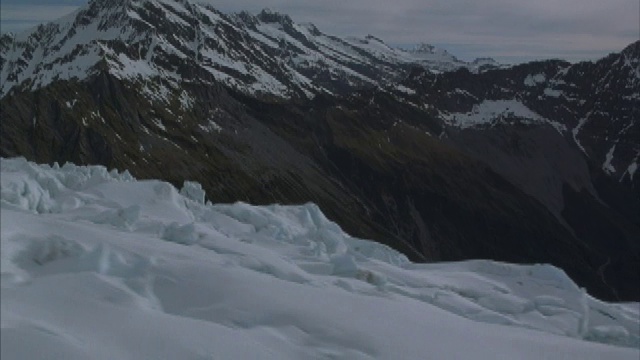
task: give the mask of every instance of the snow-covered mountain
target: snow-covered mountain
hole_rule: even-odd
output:
[[[405,51],[391,47],[372,35],[365,38],[341,38],[323,33],[312,24],[298,24],[286,15],[264,10],[255,16],[248,13],[224,14],[209,5],[204,5],[188,0],[93,0],[87,5],[59,20],[15,36],[5,34],[0,43],[1,97],[17,86],[33,90],[47,85],[56,80],[82,80],[105,68],[118,78],[143,82],[151,78],[162,78],[169,88],[176,88],[182,81],[220,82],[244,93],[282,98],[309,97],[321,92],[332,93],[364,86],[379,87],[398,79],[411,65],[421,64],[438,72],[466,66],[478,71],[478,64],[461,62],[446,52],[424,44],[415,51]],[[144,88],[155,96],[162,96],[163,89]]]
[[[421,101],[428,103],[439,101],[432,96],[444,97],[444,101],[437,105],[443,119],[452,126],[460,128],[475,127],[492,127],[498,123],[511,120],[521,123],[547,123],[564,135],[569,136],[582,152],[597,163],[602,170],[620,182],[632,183],[640,154],[640,125],[636,120],[640,115],[640,42],[635,42],[619,53],[610,55],[594,63],[588,62],[573,64],[561,61],[552,61],[518,65],[512,68],[479,75],[448,77],[441,86],[444,96],[429,88]],[[412,88],[425,84],[431,87],[438,85],[432,80],[433,75],[428,74],[416,82],[409,82],[402,85]],[[484,85],[474,84],[475,80]],[[636,181],[636,189],[640,188]]]
[[[598,61],[573,64],[560,60],[542,61],[501,68],[487,58],[464,64],[449,53],[424,44],[408,51],[392,48],[374,36],[341,38],[323,33],[313,25],[296,23],[288,16],[266,10],[258,14],[223,14],[212,7],[187,0],[95,0],[69,16],[16,36],[4,35],[0,40],[0,156],[22,156],[41,163],[72,161],[79,164],[101,164],[110,168],[128,168],[137,178],[159,178],[180,185],[185,178],[197,180],[216,201],[259,203],[317,203],[326,215],[354,235],[378,240],[406,254],[414,261],[447,261],[480,258],[510,262],[549,263],[562,269],[595,296],[612,300],[640,300],[640,177],[637,172],[640,149],[640,86],[640,41]]]
[[[507,68],[510,66],[501,65],[492,58],[478,58],[470,63],[462,61],[444,49],[438,48],[430,44],[422,43],[417,45],[413,48],[408,50],[409,56],[405,61],[418,63],[423,66],[431,72],[439,72],[454,71],[458,69],[465,68],[475,73],[498,68]]]
[[[640,303],[609,304],[586,294],[562,270],[546,264],[516,265],[485,260],[418,265],[387,246],[349,236],[312,204],[296,206],[205,203],[205,194],[199,184],[186,181],[180,191],[167,183],[155,180],[137,181],[127,172],[107,171],[105,167],[43,166],[18,159],[0,159],[1,206],[1,355],[4,360],[48,357],[60,359],[240,359],[307,359],[324,358],[351,359],[474,359],[507,358],[637,359],[640,354]]]

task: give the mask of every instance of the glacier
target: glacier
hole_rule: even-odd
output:
[[[212,204],[198,183],[186,181],[181,189],[157,180],[136,180],[127,172],[109,171],[102,166],[38,165],[19,158],[1,159],[1,242],[1,359],[55,358],[60,359],[353,359],[638,359],[640,355],[640,303],[607,303],[590,296],[558,268],[545,264],[516,265],[486,260],[422,264],[410,262],[406,256],[386,246],[347,235],[314,204],[255,206],[244,203]]]

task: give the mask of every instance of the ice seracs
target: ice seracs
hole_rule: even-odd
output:
[[[640,354],[640,305],[605,303],[587,295],[562,270],[549,265],[516,265],[483,260],[433,264],[413,264],[403,255],[381,244],[348,236],[313,204],[296,206],[205,203],[205,195],[198,183],[186,182],[181,191],[166,183],[154,180],[136,181],[127,173],[109,172],[103,167],[56,166],[38,165],[19,159],[1,159],[1,330],[3,359],[33,358],[44,353],[67,359],[207,358],[260,358],[273,359],[324,358],[375,359],[422,358],[447,359],[508,358],[531,359],[562,357],[589,359],[636,359]]]

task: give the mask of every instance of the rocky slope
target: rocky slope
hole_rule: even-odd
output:
[[[201,182],[214,202],[295,203],[313,201],[350,233],[389,244],[417,260],[447,260],[483,258],[515,262],[547,262],[561,267],[592,293],[607,299],[639,299],[640,235],[640,177],[636,173],[640,149],[638,115],[640,107],[640,41],[595,63],[537,62],[505,68],[484,60],[465,64],[449,54],[423,44],[412,51],[393,49],[371,35],[363,39],[341,38],[325,34],[313,26],[296,24],[288,16],[267,11],[257,14],[223,14],[210,7],[182,0],[95,0],[72,15],[16,36],[4,35],[0,41],[1,89],[1,156],[24,156],[37,162],[70,161],[130,170],[135,176],[166,179],[179,185],[186,178]]]

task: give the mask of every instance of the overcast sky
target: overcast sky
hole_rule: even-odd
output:
[[[202,0],[225,12],[245,10],[255,13],[266,7],[289,15],[297,22],[313,22],[322,31],[329,34],[361,36],[372,34],[392,45],[405,47],[422,42],[430,43],[446,49],[462,59],[470,60],[476,57],[489,56],[503,62],[517,62],[534,59],[561,58],[572,61],[596,59],[614,51],[619,51],[632,42],[640,39],[640,0],[481,0],[232,0]],[[85,4],[88,0],[1,0],[1,32],[22,30],[67,14],[78,6]]]

